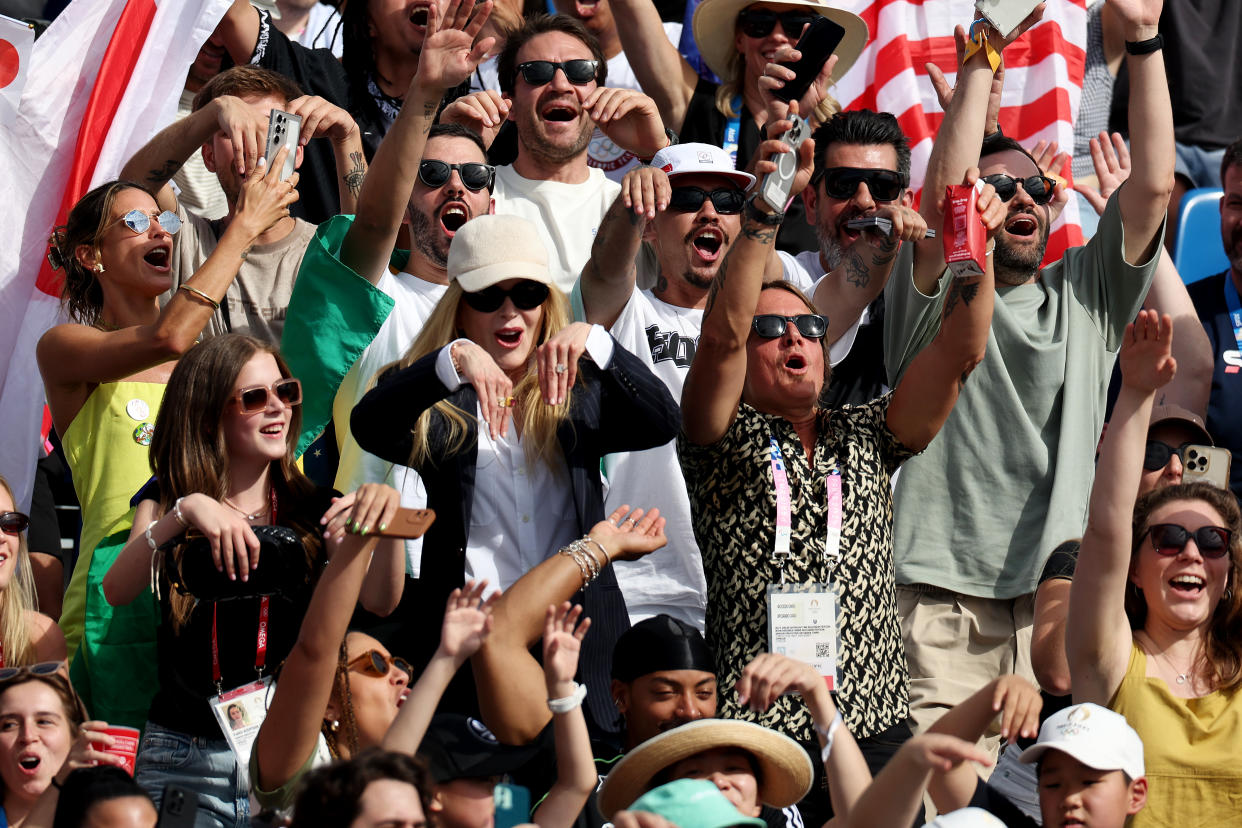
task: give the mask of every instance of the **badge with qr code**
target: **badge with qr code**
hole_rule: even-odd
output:
[[[805,584],[771,584],[767,586],[768,640],[769,651],[810,664],[824,677],[830,691],[840,690],[840,647],[837,613],[838,602],[835,588],[829,584]]]

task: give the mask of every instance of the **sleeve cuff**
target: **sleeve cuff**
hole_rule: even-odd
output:
[[[453,365],[451,351],[453,345],[460,343],[470,343],[469,339],[459,338],[441,349],[437,357],[435,368],[437,377],[449,391],[455,391],[463,385],[463,380]]]
[[[586,340],[585,347],[588,354],[598,367],[602,369],[608,367],[613,354],[614,340],[601,325],[593,324]]]

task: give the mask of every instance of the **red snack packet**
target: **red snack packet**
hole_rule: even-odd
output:
[[[987,245],[986,230],[976,210],[976,202],[983,185],[980,181],[973,185],[952,185],[947,187],[942,235],[946,263],[956,278],[983,275],[986,265],[986,249]]]

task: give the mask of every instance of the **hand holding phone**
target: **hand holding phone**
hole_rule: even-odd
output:
[[[283,181],[289,178],[294,172],[299,144],[302,121],[302,116],[272,108],[269,117],[269,124],[264,158],[271,164],[282,147],[288,147],[288,152],[278,178]]]
[[[783,87],[773,90],[774,97],[787,103],[796,100],[801,100],[817,77],[845,34],[845,30],[837,23],[824,16],[818,16],[806,27],[795,48],[802,56],[796,61],[781,62],[779,65],[795,72],[795,78],[786,82]]]

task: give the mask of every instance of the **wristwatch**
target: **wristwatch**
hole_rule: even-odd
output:
[[[744,214],[747,219],[768,226],[780,226],[786,216],[784,211],[767,212],[756,206],[755,202],[758,198],[757,194],[753,194],[744,202]],[[765,200],[763,204],[770,207]]]

